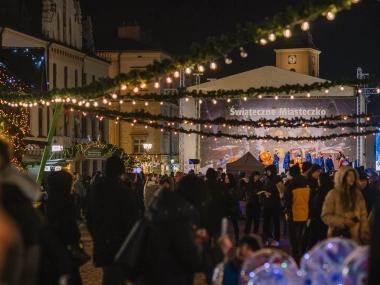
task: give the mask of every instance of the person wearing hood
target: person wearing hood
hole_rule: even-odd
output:
[[[289,171],[290,176],[292,177],[291,181],[285,190],[285,211],[288,217],[289,233],[289,238],[292,249],[292,255],[298,265],[303,254],[301,244],[301,238],[305,228],[309,215],[310,193],[311,193],[305,177],[301,175],[301,171],[299,165],[297,164],[291,167]]]
[[[349,166],[342,166],[335,175],[335,188],[329,192],[326,197],[323,205],[321,217],[324,223],[329,226],[328,233],[328,238],[336,234],[333,232],[347,228],[352,239],[359,244],[366,244],[369,240],[369,224],[367,218],[367,212],[365,202],[363,196],[358,187],[359,176],[356,170]]]
[[[18,170],[11,162],[13,150],[7,142],[0,140],[0,163],[2,204],[4,209],[14,221],[20,230],[23,243],[23,253],[18,252],[12,257],[18,260],[18,266],[22,265],[16,277],[19,281],[15,284],[37,284],[39,271],[42,245],[41,242],[42,234],[46,226],[45,221],[40,211],[36,211],[31,204],[37,201],[41,196],[40,190],[35,182],[34,178],[29,175]],[[3,280],[5,283],[14,284],[8,280]]]
[[[269,245],[268,239],[270,232],[271,225],[271,221],[273,220],[274,228],[274,239],[270,246],[279,246],[280,236],[280,225],[281,203],[281,198],[283,194],[285,187],[281,179],[277,176],[276,172],[277,170],[275,165],[270,165],[265,168],[267,177],[263,187],[264,192],[263,203],[263,210],[264,222],[263,229],[264,239],[265,245]]]
[[[206,216],[208,192],[206,183],[194,175],[186,175],[179,183],[175,192],[164,188],[156,192],[149,207],[146,212],[146,217],[149,224],[149,228],[144,256],[144,262],[143,273],[137,280],[136,285],[151,285],[155,284],[176,285],[191,285],[194,281],[194,273],[210,270],[217,264],[222,261],[224,256],[232,246],[231,240],[225,235],[221,236],[213,247],[206,250],[202,250],[202,244],[207,238],[203,229],[205,216]]]

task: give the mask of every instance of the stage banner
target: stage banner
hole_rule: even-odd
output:
[[[236,140],[229,138],[217,138],[212,137],[201,139],[201,171],[205,172],[208,167],[221,167],[225,168],[227,163],[237,160],[247,152],[251,152],[257,159],[260,151],[268,151],[273,155],[276,150],[280,158],[278,170],[283,171],[282,167],[285,154],[289,152],[291,160],[301,157],[304,162],[307,155],[311,155],[312,159],[322,156],[324,160],[331,155],[336,169],[338,166],[337,156],[341,151],[349,161],[356,156],[357,143],[355,138],[342,138],[324,141],[298,141],[278,142],[270,140]],[[352,97],[346,98],[286,99],[256,99],[246,100],[234,99],[229,102],[219,99],[215,105],[212,101],[204,101],[201,105],[201,119],[214,119],[221,117],[228,119],[248,120],[259,121],[263,118],[267,119],[284,118],[289,119],[299,117],[308,118],[317,118],[326,116],[349,115],[356,113],[356,98]],[[334,129],[314,128],[310,127],[306,128],[275,127],[269,128],[235,127],[227,126],[212,126],[212,128],[202,126],[202,130],[207,130],[216,133],[220,131],[232,134],[239,134],[264,136],[268,135],[282,137],[300,137],[319,136],[356,131],[356,128]]]

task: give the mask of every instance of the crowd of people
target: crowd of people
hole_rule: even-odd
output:
[[[222,169],[209,168],[205,174],[176,172],[169,175],[126,173],[123,161],[117,156],[108,157],[105,172],[95,172],[91,177],[63,171],[51,172],[46,181],[43,193],[31,177],[19,171],[12,163],[12,150],[6,142],[0,140],[0,175],[1,179],[0,230],[0,284],[12,285],[37,284],[82,285],[79,269],[89,258],[84,251],[79,228],[80,223],[85,223],[93,241],[93,265],[103,269],[103,285],[125,285],[127,280],[123,266],[114,259],[128,236],[132,235],[137,222],[143,218],[149,226],[144,248],[140,254],[143,260],[142,273],[135,277],[135,285],[164,284],[193,284],[195,272],[204,272],[208,285],[221,277],[219,284],[228,285],[238,284],[239,275],[243,262],[263,246],[280,247],[281,227],[289,239],[293,258],[299,263],[302,255],[320,241],[332,236],[349,238],[360,244],[369,244],[375,233],[371,236],[370,225],[378,222],[380,210],[376,210],[380,184],[377,172],[367,173],[349,166],[341,166],[333,177],[319,165],[308,162],[293,165],[285,175],[278,175],[276,165],[267,166],[264,173],[224,173]],[[228,218],[233,227],[234,239],[229,238],[221,222],[223,218]],[[234,258],[224,264],[227,255],[235,243],[236,250]],[[242,233],[239,226],[239,219],[245,219]],[[36,209],[33,205],[43,204]],[[223,272],[222,276],[213,272]]]

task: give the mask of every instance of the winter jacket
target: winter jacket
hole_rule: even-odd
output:
[[[243,190],[245,192],[246,202],[248,204],[252,204],[258,207],[260,207],[260,195],[256,194],[261,191],[262,191],[263,187],[263,186],[262,182],[258,180],[259,181],[253,182],[254,181],[249,181],[247,185]]]
[[[376,193],[377,191],[373,189],[370,188],[368,184],[361,192],[365,201],[367,212],[368,216],[372,210],[373,205],[378,194]]]
[[[94,242],[93,257],[95,267],[102,267],[112,265],[116,253],[134,225],[138,218],[135,195],[132,189],[127,187],[123,181],[116,177],[103,177],[92,185],[88,205],[87,226]]]
[[[144,261],[143,274],[136,283],[138,285],[154,285],[158,284],[167,285],[193,285],[194,273],[211,269],[219,262],[223,260],[223,253],[219,247],[215,247],[207,251],[202,251],[200,247],[195,243],[194,225],[200,223],[198,210],[180,196],[175,192],[165,189],[160,189],[154,196],[150,205],[147,211],[147,217],[150,226],[144,255]]]
[[[221,221],[223,217],[227,217],[227,211],[235,206],[235,202],[233,198],[230,194],[225,184],[222,182],[215,180],[205,180],[208,186],[209,192],[209,201],[207,207],[207,215],[205,223],[206,228],[210,236],[212,236],[220,234],[221,226]]]
[[[335,188],[328,193],[326,197],[323,205],[321,217],[323,222],[329,226],[328,233],[328,237],[331,237],[333,229],[341,229],[345,227],[344,222],[346,219],[350,219],[356,216],[360,221],[350,228],[351,238],[353,240],[360,244],[362,244],[360,237],[362,233],[369,234],[369,224],[367,218],[367,212],[365,202],[362,194],[359,189],[355,189],[357,198],[356,203],[356,207],[354,211],[350,211],[344,210],[341,199],[343,183],[343,179],[345,175],[349,170],[353,170],[353,168],[349,166],[342,166],[336,174],[335,177]],[[356,180],[358,180],[358,176],[356,170],[355,172]]]
[[[285,193],[285,207],[288,214],[288,220],[296,222],[307,221],[309,216],[310,198],[310,194],[311,192],[305,177],[299,174],[292,179],[290,183],[286,188]]]
[[[326,197],[329,191],[332,190],[332,187],[318,187],[316,191],[316,195],[315,196],[312,200],[311,202],[310,217],[312,219],[321,219],[322,208]]]
[[[276,184],[278,183],[282,183],[282,181],[276,174],[276,167],[273,165],[271,165],[266,168],[267,169],[271,171],[271,175],[267,177],[263,187],[263,190],[271,193],[271,195],[267,197],[263,197],[263,208],[266,208],[281,207],[281,200],[279,191]]]

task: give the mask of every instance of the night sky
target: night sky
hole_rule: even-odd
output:
[[[105,1],[81,0],[83,16],[90,15],[94,26],[94,32],[116,30],[121,23],[137,22],[147,29],[151,30],[154,37],[163,41],[163,49],[172,54],[184,54],[194,42],[203,43],[208,36],[218,36],[226,32],[234,32],[236,24],[248,22],[258,23],[266,17],[271,17],[277,12],[284,10],[287,6],[297,4],[299,0],[267,0],[263,1],[243,0],[194,0],[190,1],[154,0],[146,1],[106,0],[107,9],[104,8]],[[380,2],[375,0],[363,0],[357,4],[354,4],[351,10],[338,13],[334,22],[323,18],[312,24],[310,30],[313,36],[315,45],[322,51],[321,57],[320,78],[333,79],[345,77],[356,78],[356,67],[362,67],[363,72],[380,77],[380,53],[378,52],[380,43]],[[253,45],[245,46],[248,56],[245,60],[240,57],[237,49],[231,53],[233,64],[228,66],[220,62],[217,73],[207,75],[204,77],[222,77],[267,65],[275,65],[275,54],[273,50],[282,43],[277,41],[265,46]]]

